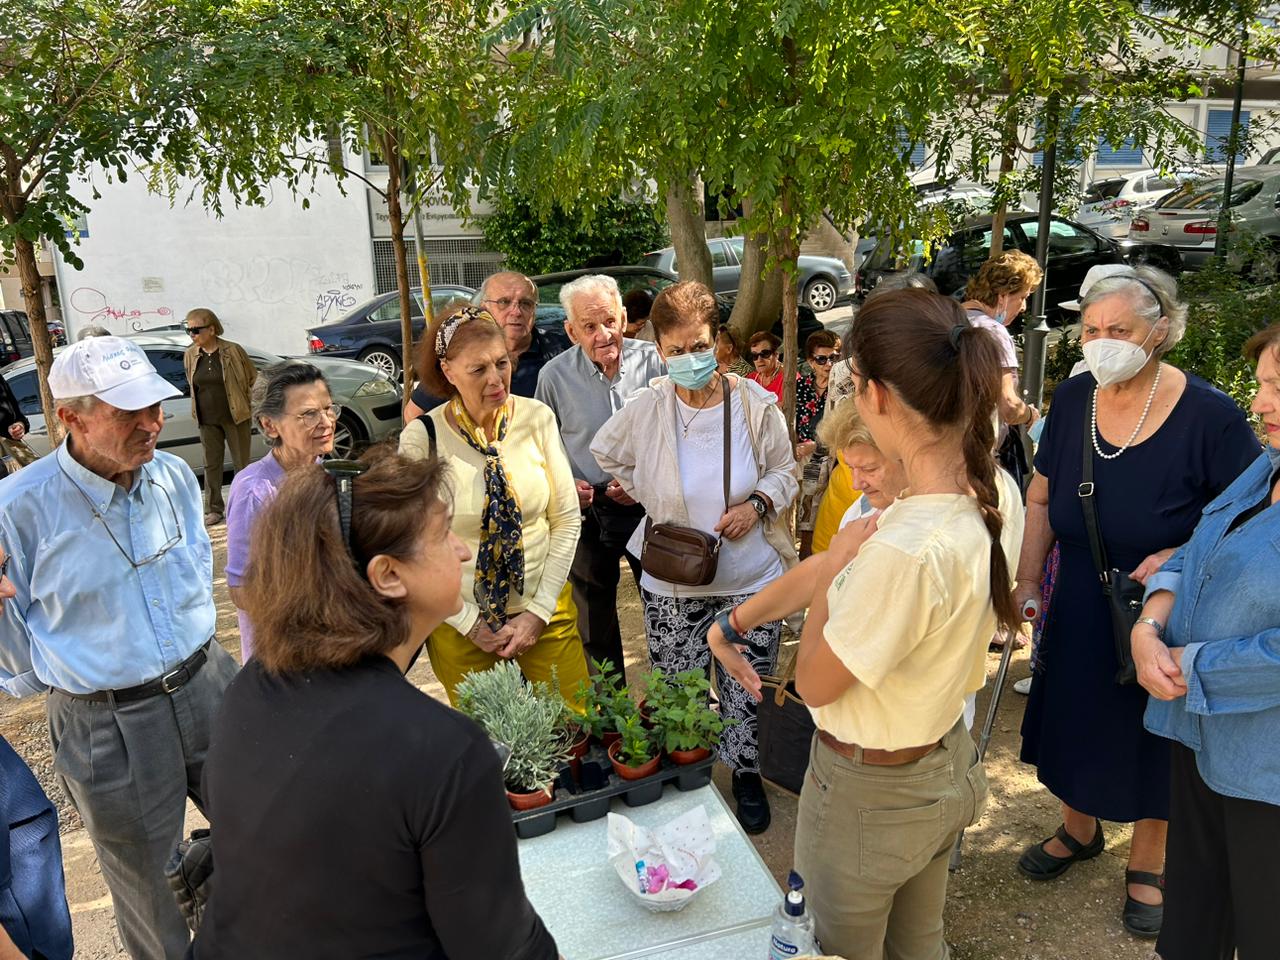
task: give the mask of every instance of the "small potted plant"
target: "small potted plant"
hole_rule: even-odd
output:
[[[503,771],[509,802],[517,810],[530,809],[550,803],[554,795],[554,784],[560,769],[569,758],[570,748],[565,723],[566,707],[554,684],[526,682],[515,662],[502,661],[489,670],[469,674],[458,686],[459,708],[481,724],[492,739],[506,746],[510,752]]]
[[[579,721],[583,729],[607,748],[619,738],[615,728],[617,715],[621,711],[625,714],[631,701],[623,676],[615,668],[611,660],[591,661],[594,670],[588,681],[580,681],[577,691],[577,697],[584,707],[584,714]]]
[[[658,747],[650,730],[645,727],[637,707],[632,703],[630,710],[623,715],[615,715],[616,731],[620,738],[607,749],[614,769],[623,780],[638,780],[657,772],[660,760]]]
[[[647,700],[650,704],[652,721],[664,747],[674,763],[681,764],[696,763],[706,758],[717,744],[725,728],[732,723],[710,707],[710,684],[704,671],[690,670],[678,673],[656,685],[651,684]]]

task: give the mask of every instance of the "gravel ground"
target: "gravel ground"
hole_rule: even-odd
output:
[[[1041,884],[1025,880],[1014,867],[1021,848],[1050,834],[1059,822],[1058,804],[1038,783],[1032,770],[1017,761],[1018,731],[1025,699],[1011,691],[1011,682],[1028,674],[1026,650],[1016,655],[986,760],[992,796],[983,819],[966,836],[964,861],[951,880],[946,914],[947,936],[956,960],[1148,960],[1151,947],[1125,934],[1120,925],[1124,863],[1131,835],[1127,825],[1105,824],[1109,847],[1104,855],[1076,867],[1058,882]],[[0,702],[0,731],[31,766],[59,808],[68,892],[76,932],[77,957],[92,960],[123,960],[109,900],[89,842],[78,817],[53,779],[43,702],[41,697]],[[752,840],[777,880],[784,881],[791,864],[797,798],[770,785],[769,790],[774,816],[770,830]],[[627,648],[627,668],[634,681],[647,667],[639,599],[629,576],[624,575],[619,605]],[[225,559],[225,528],[218,527],[214,532],[219,639],[238,658],[236,621],[221,572]],[[430,695],[444,696],[424,656],[409,677]],[[723,794],[729,795],[728,772],[717,765],[716,781]],[[986,694],[979,697],[979,723],[986,714]],[[188,825],[200,825],[200,816],[191,808]],[[989,676],[994,676],[998,655],[989,657]]]

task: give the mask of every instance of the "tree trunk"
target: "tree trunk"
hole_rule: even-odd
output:
[[[1001,182],[1014,168],[1015,153],[1017,146],[1017,118],[1009,113],[1005,119],[1000,166],[1000,176]],[[1003,234],[1007,216],[1007,203],[1002,201],[993,212],[991,240],[989,259],[994,259],[1000,256],[1003,251]]]
[[[811,237],[815,236],[831,251],[828,255],[834,256],[842,262],[852,274],[855,269],[855,259],[857,239],[856,231],[847,235],[840,232],[829,218],[825,214],[820,216],[811,233]]]
[[[401,200],[401,156],[397,133],[394,129],[387,129],[382,135],[384,157],[388,166],[387,202],[401,312],[402,362],[403,392],[407,398],[412,392],[414,381],[412,356],[413,348],[413,334],[411,314],[411,299],[407,267],[407,250],[404,237],[404,224]]]
[[[714,290],[711,256],[706,242],[705,211],[702,180],[696,172],[684,178],[672,179],[666,194],[666,211],[676,257],[677,268],[680,280],[696,280]]]
[[[744,342],[755,332],[771,328],[778,318],[783,304],[783,272],[777,265],[766,275],[761,275],[768,259],[767,237],[763,234],[749,234],[744,237],[744,250],[739,282],[739,290],[730,319],[730,326]],[[744,214],[750,216],[751,202],[743,199]]]
[[[20,275],[21,287],[31,333],[41,405],[51,448],[60,442],[64,434],[62,426],[56,416],[53,399],[47,383],[53,357],[34,243],[19,236],[14,242],[14,253]]]

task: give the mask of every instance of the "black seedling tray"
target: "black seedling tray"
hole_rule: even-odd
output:
[[[654,802],[660,798],[667,782],[674,782],[677,789],[683,791],[698,789],[710,782],[715,753],[696,763],[683,765],[674,764],[664,753],[657,773],[637,780],[624,780],[616,774],[604,747],[593,743],[586,756],[581,761],[576,779],[569,764],[563,767],[556,781],[556,797],[550,804],[527,811],[512,811],[512,818],[518,838],[527,839],[544,835],[554,830],[559,816],[566,813],[576,822],[586,822],[604,817],[608,813],[612,799],[620,795],[628,806],[635,807]]]

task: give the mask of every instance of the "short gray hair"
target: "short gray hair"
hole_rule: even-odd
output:
[[[91,337],[111,336],[111,331],[102,325],[91,324],[81,329],[76,336],[76,343]]]
[[[328,381],[315,365],[301,361],[291,360],[269,366],[261,371],[254,382],[250,396],[253,421],[261,428],[261,417],[279,418],[285,413],[286,393],[290,387],[322,382],[329,389]],[[270,437],[263,434],[269,446],[276,447],[282,442],[280,437]]]
[[[1099,281],[1091,287],[1080,303],[1081,315],[1090,306],[1104,299],[1120,294],[1128,296],[1134,314],[1153,328],[1163,316],[1168,319],[1168,333],[1164,341],[1153,349],[1153,355],[1161,356],[1172,350],[1183,337],[1186,327],[1188,308],[1186,303],[1178,299],[1177,281],[1166,272],[1154,267],[1144,265],[1134,267],[1131,272],[1109,276]]]
[[[488,297],[489,285],[496,279],[509,277],[518,279],[527,284],[536,301],[537,298],[537,285],[527,276],[517,271],[500,271],[486,277],[483,281],[477,295],[479,304],[483,304]]]
[[[54,398],[54,404],[55,410],[63,408],[69,409],[79,414],[85,414],[94,409],[101,402],[95,395],[82,395],[65,398]]]
[[[575,316],[571,305],[573,300],[584,294],[602,293],[611,297],[621,310],[624,303],[619,286],[613,277],[602,274],[589,274],[577,278],[561,288],[559,298],[569,320],[573,321]]]

